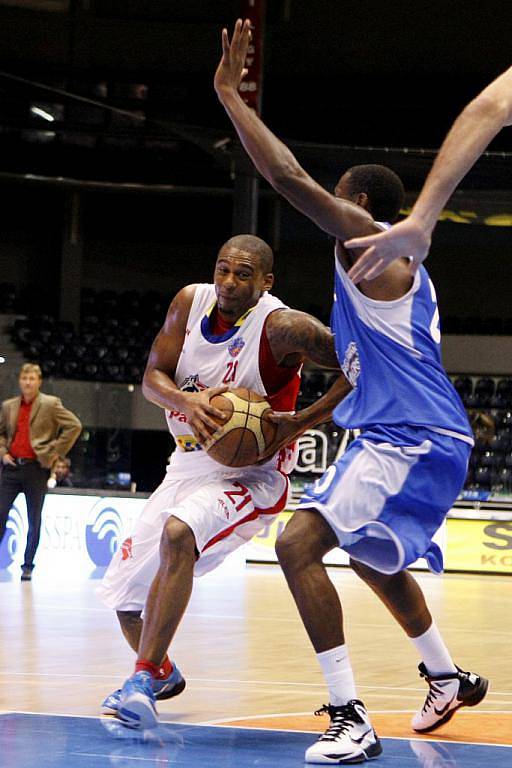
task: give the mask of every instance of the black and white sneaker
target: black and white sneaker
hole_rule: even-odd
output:
[[[378,757],[382,751],[382,746],[371,724],[366,710],[363,703],[359,700],[351,700],[345,705],[339,706],[325,705],[314,714],[318,715],[328,713],[331,720],[330,726],[314,745],[308,748],[305,754],[305,763],[328,764],[356,764]]]
[[[426,680],[429,686],[429,690],[423,706],[416,714],[412,721],[412,726],[415,731],[424,733],[432,731],[448,722],[459,708],[466,706],[472,707],[480,703],[486,695],[489,685],[488,680],[473,673],[466,672],[457,667],[457,673],[451,674],[431,676],[422,662],[418,668],[421,676]]]

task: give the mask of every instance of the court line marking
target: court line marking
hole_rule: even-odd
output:
[[[286,689],[303,688],[320,689],[325,693],[325,682],[311,683],[298,681],[262,680],[249,680],[214,678],[199,678],[187,677],[187,683],[205,683],[229,685],[239,685],[280,686]],[[80,673],[63,673],[53,672],[49,673],[39,672],[0,671],[0,678],[19,677],[27,677],[31,678],[38,677],[93,679],[110,680],[118,680],[119,676],[115,675]],[[405,686],[389,686],[362,684],[358,684],[357,688],[372,691],[392,691],[416,693],[425,693],[425,687],[418,688]],[[503,697],[512,697],[512,692],[490,690],[486,696]]]
[[[301,711],[303,712],[278,713],[251,715],[244,717],[238,717],[233,718],[229,717],[201,722],[201,724],[222,725],[228,723],[232,724],[239,720],[260,720],[285,717],[301,717],[306,716],[313,717],[312,711]],[[372,715],[403,714],[414,714],[416,710],[398,709],[387,709],[383,710],[373,709],[368,710]],[[463,714],[474,716],[485,714],[499,714],[512,715],[512,710],[496,710],[487,712],[475,711],[464,712]]]
[[[208,620],[213,619],[226,620],[257,621],[271,623],[279,622],[284,623],[292,623],[302,626],[299,618],[293,617],[288,618],[280,616],[273,617],[253,615],[214,614],[202,613],[186,613],[183,620],[190,618],[199,619],[203,618]],[[89,612],[112,613],[112,610],[108,608],[79,607],[71,606],[37,604],[36,602],[35,607],[46,610],[62,611],[86,613]],[[512,635],[512,631],[502,630],[497,630],[483,628],[479,630],[479,635],[488,634],[494,637],[498,635],[507,637]],[[374,623],[370,623],[352,622],[351,626],[360,628],[375,629],[382,629],[382,624]],[[444,633],[467,633],[467,628],[443,626]]]
[[[128,760],[136,761],[149,762],[153,764],[157,763],[168,764],[177,762],[178,761],[171,758],[145,757],[127,756],[123,754],[122,759],[123,761]],[[95,757],[108,758],[112,757],[110,753],[98,753],[76,752],[70,752],[69,755],[80,756]]]
[[[302,625],[299,617],[288,617],[278,616],[272,617],[253,614],[249,616],[241,614],[216,614],[197,612],[185,613],[184,618],[206,619],[233,620],[290,623]],[[35,603],[35,607],[46,610],[63,611],[85,613],[89,612],[112,613],[112,609],[100,607],[83,607],[69,606],[54,604]],[[478,634],[489,634],[493,636],[499,635],[508,636],[512,636],[512,631],[504,630],[498,630],[482,628]],[[352,622],[351,626],[370,629],[375,628],[382,629],[382,623]],[[463,633],[467,633],[467,628],[444,626],[443,627],[443,632]],[[13,601],[12,605],[18,604]]]
[[[242,730],[255,730],[255,728],[248,726],[223,724],[222,721],[207,721],[201,722],[177,721],[167,721],[159,721],[160,725],[168,725],[208,727],[234,728]],[[29,711],[11,710],[9,711],[0,711],[0,715],[11,714],[26,714],[44,717],[44,716],[81,719],[108,720],[108,717],[57,713],[44,713]],[[498,744],[483,742],[472,742],[449,740],[448,744],[461,744],[475,746],[482,746],[511,748],[511,744]],[[382,739],[390,739],[406,741],[423,741],[439,743],[445,743],[434,738],[428,738],[384,736]],[[275,713],[268,715],[259,715],[253,716],[249,719],[262,719],[266,717],[284,717],[301,715],[310,713],[299,713]],[[318,731],[306,731],[295,729],[291,729],[281,728],[277,729],[267,728],[258,728],[262,730],[273,732],[277,730],[285,732],[295,733],[318,734]],[[227,718],[225,723],[231,722],[232,724],[237,718]],[[386,710],[379,713],[395,712],[393,710]],[[85,753],[73,753],[76,754],[87,754]]]
[[[420,738],[416,736],[409,737],[387,736],[379,736],[383,740],[389,739],[407,741],[430,742],[442,744],[446,743],[451,744],[460,744],[474,746],[480,746],[512,748],[511,744],[500,744],[481,742],[472,742],[453,740],[447,741],[429,737],[427,738]],[[200,725],[209,726],[209,725],[227,728],[231,727],[246,730],[253,730],[278,731],[314,734],[318,735],[319,731],[305,731],[298,729],[292,729],[280,728],[276,729],[261,727],[256,728],[254,727],[234,724],[237,718],[231,720],[227,718],[224,722],[219,720],[201,722]],[[258,715],[239,719],[263,719],[267,717],[291,717],[299,715],[310,714],[308,713],[299,713],[276,713],[269,715]],[[371,714],[377,713],[374,709]],[[392,709],[388,712],[395,712]],[[386,711],[380,713],[386,713]]]

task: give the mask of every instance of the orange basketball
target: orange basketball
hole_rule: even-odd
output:
[[[214,396],[210,401],[213,406],[230,416],[223,422],[219,421],[220,427],[212,436],[211,441],[205,446],[208,453],[212,458],[221,464],[231,467],[241,467],[255,464],[265,450],[272,442],[275,437],[277,426],[267,418],[272,410],[265,398],[245,388],[238,388],[230,390],[223,394]]]

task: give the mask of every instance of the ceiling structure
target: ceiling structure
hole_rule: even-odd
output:
[[[233,136],[230,126],[214,95],[211,82],[219,54],[220,28],[238,16],[240,1],[168,0],[0,0],[0,147],[3,173],[66,177],[91,181],[225,185],[236,144],[222,140]],[[464,1],[414,3],[397,0],[392,4],[369,0],[365,4],[327,0],[315,4],[315,18],[311,19],[311,4],[294,0],[269,0],[266,23],[263,116],[280,135],[292,141],[307,167],[329,183],[333,180],[331,168],[351,162],[350,146],[399,149],[391,154],[413,188],[419,185],[446,130],[465,102],[509,63],[512,15],[498,14],[504,4],[491,1],[469,11]],[[510,182],[510,157],[493,158],[468,180],[469,186],[506,189]],[[499,137],[492,149],[512,153],[511,130]],[[404,147],[424,152],[401,152]]]

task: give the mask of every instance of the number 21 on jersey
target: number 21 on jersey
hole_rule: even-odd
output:
[[[227,364],[227,371],[222,381],[223,384],[227,384],[234,383],[237,371],[238,359],[234,361],[229,361]]]

